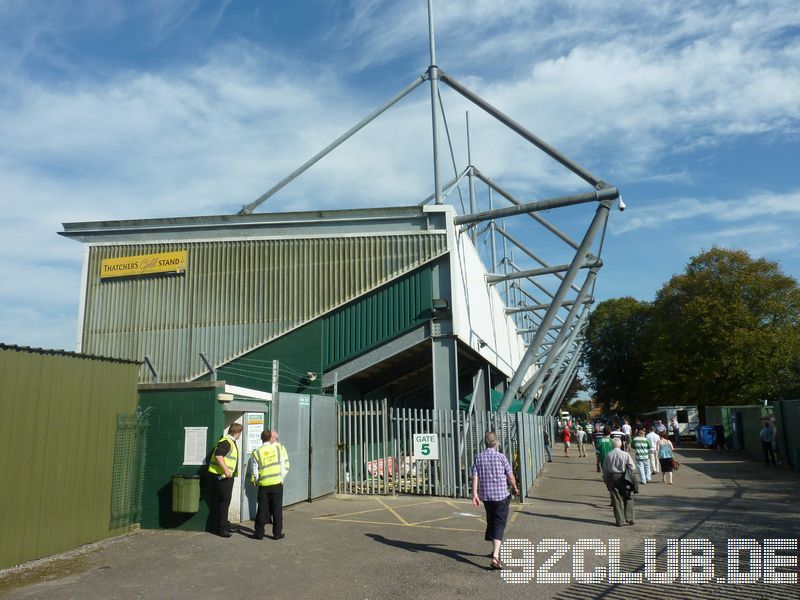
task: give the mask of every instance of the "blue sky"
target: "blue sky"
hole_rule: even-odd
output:
[[[65,221],[234,213],[425,70],[428,65],[425,0],[296,1],[87,0],[83,2],[2,0],[0,6],[0,260],[0,342],[73,349],[75,340],[82,246],[55,235]],[[795,1],[631,1],[439,0],[435,3],[439,66],[591,171],[621,189],[629,209],[612,213],[597,290],[598,299],[626,295],[647,299],[693,255],[714,245],[741,248],[779,262],[787,274],[800,277],[800,14]],[[267,204],[260,211],[415,204],[432,190],[429,94],[423,87]],[[472,107],[470,114],[474,162],[482,171],[526,201],[583,191],[586,185]],[[554,264],[570,258],[558,242],[518,218],[508,226]],[[442,89],[458,167],[466,163],[463,99]],[[547,217],[577,238],[591,219],[591,206],[547,213]],[[478,190],[483,209],[487,192]]]

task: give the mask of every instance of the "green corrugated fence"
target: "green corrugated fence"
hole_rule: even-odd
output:
[[[3,542],[0,546],[0,569],[61,552],[127,531],[127,526],[116,527],[112,520],[112,487],[118,414],[134,414],[137,402],[138,364],[56,351],[52,352],[0,345],[0,436],[3,440],[4,452],[0,454],[0,470],[4,477],[0,503],[0,526]]]

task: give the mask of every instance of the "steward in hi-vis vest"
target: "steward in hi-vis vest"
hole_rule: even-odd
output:
[[[282,509],[284,481],[289,471],[289,459],[288,454],[284,446],[278,443],[278,432],[266,430],[261,433],[262,446],[253,451],[251,462],[251,483],[258,488],[258,507],[255,522],[255,530],[254,539],[264,539],[265,524],[271,523],[273,527],[273,539],[281,539],[285,536],[282,531],[283,527]]]
[[[230,477],[235,477],[238,473],[238,459],[239,455],[236,441],[231,435],[227,434],[218,441],[216,448],[219,448],[223,442],[227,442],[229,446],[228,452],[224,455],[223,462],[231,474]],[[215,475],[227,477],[224,470],[214,458],[210,461],[208,471]]]
[[[261,487],[282,484],[289,470],[289,461],[287,452],[284,446],[276,442],[274,443],[265,443],[259,448],[253,451],[252,455],[257,467],[257,473],[254,468],[251,472],[251,482]],[[257,483],[255,480],[256,473],[258,477]]]
[[[231,537],[232,528],[228,519],[228,515],[232,494],[234,479],[238,472],[239,452],[237,442],[240,438],[243,428],[241,424],[235,423],[228,428],[228,434],[223,436],[217,444],[209,461],[208,472],[212,479],[215,498],[215,508],[216,534],[226,538]]]

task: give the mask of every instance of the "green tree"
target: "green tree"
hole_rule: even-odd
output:
[[[763,259],[754,260],[745,251],[713,248],[691,259],[684,273],[675,276],[658,292],[653,307],[645,359],[645,384],[659,404],[719,405],[724,404],[747,404],[780,397],[798,383],[798,358],[800,354],[800,290],[795,280],[783,274],[777,263]]]
[[[568,409],[571,415],[578,419],[583,420],[588,419],[589,414],[592,408],[591,401],[589,400],[575,400],[569,405]]]
[[[587,383],[594,391],[594,403],[605,412],[637,413],[649,405],[649,397],[642,385],[647,344],[645,338],[652,311],[651,303],[639,301],[630,296],[601,302],[590,315],[586,332],[583,360],[587,373]]]

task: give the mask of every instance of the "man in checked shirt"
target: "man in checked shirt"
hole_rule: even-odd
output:
[[[471,472],[472,482],[472,503],[477,508],[483,500],[486,516],[486,525],[485,540],[491,541],[493,545],[491,565],[492,569],[502,569],[503,565],[498,558],[508,516],[510,499],[508,488],[510,484],[514,496],[519,495],[519,490],[510,464],[505,456],[497,450],[497,440],[495,432],[486,432],[484,439],[486,450],[476,456]]]

